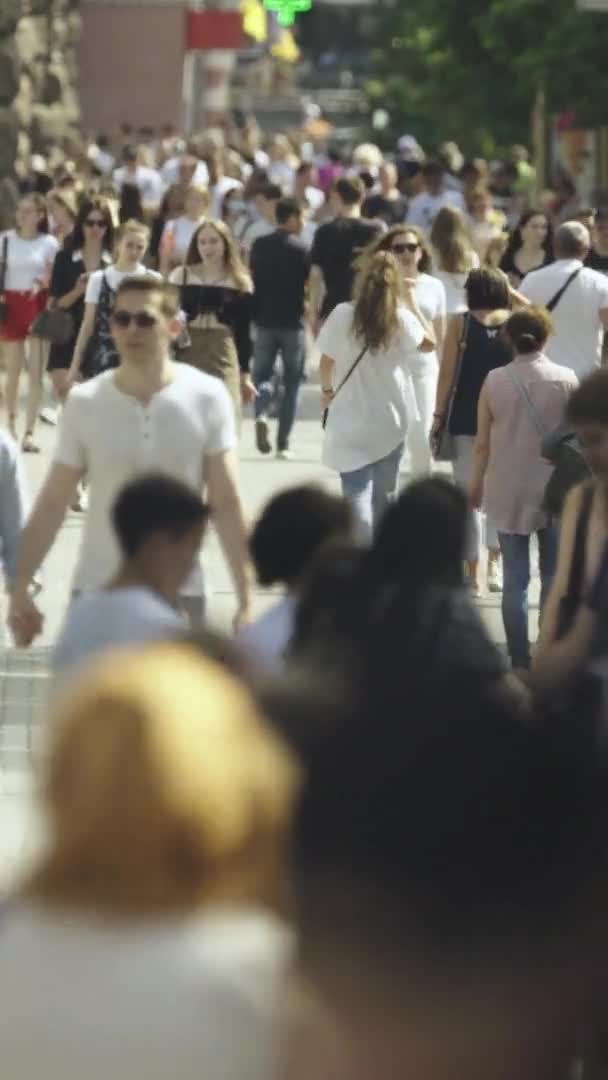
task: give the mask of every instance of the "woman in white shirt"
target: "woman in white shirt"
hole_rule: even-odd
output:
[[[80,377],[90,378],[110,368],[117,367],[119,362],[111,331],[111,314],[116,290],[123,279],[128,276],[149,275],[159,278],[159,274],[146,268],[143,262],[149,240],[149,228],[135,219],[125,223],[120,230],[114,263],[107,268],[92,273],[88,280],[85,296],[85,313],[76,343],[68,380],[72,383]]]
[[[16,228],[5,233],[0,238],[0,259],[6,259],[4,290],[5,315],[0,324],[1,349],[6,369],[6,402],[9,432],[18,440],[17,423],[18,391],[20,375],[25,363],[27,344],[29,385],[26,412],[26,430],[22,445],[25,452],[39,452],[33,437],[41,401],[42,379],[46,358],[46,344],[39,339],[31,337],[32,324],[46,306],[51,272],[55,256],[59,246],[57,240],[48,234],[47,208],[45,199],[39,194],[30,194],[20,200],[16,215]]]
[[[197,228],[208,214],[210,202],[210,196],[207,188],[199,185],[193,185],[186,190],[183,214],[177,218],[168,221],[165,226],[161,237],[159,253],[159,269],[163,276],[168,276],[175,267],[181,266],[184,262],[193,236]]]
[[[439,368],[439,359],[445,334],[446,314],[446,296],[443,284],[431,275],[431,255],[423,234],[416,228],[406,225],[398,225],[388,230],[370,247],[369,252],[380,251],[390,251],[396,256],[404,278],[413,283],[413,289],[418,308],[433,329],[435,346],[432,350],[424,349],[419,351],[412,363],[412,376],[416,400],[417,414],[410,426],[408,434],[408,446],[411,458],[410,469],[412,478],[430,474],[432,467],[432,457],[429,440],[432,425]]]
[[[417,299],[415,280],[405,278],[395,256],[389,252],[380,251],[365,258],[356,278],[353,302],[338,305],[326,321],[319,336],[322,406],[328,410],[322,461],[340,474],[343,492],[352,502],[364,537],[370,536],[397,487],[399,470],[409,423],[418,416],[412,372],[419,354],[434,352],[436,340],[433,327],[421,310]]]
[[[291,756],[260,715],[250,694],[221,667],[184,645],[155,645],[106,658],[82,675],[57,702],[44,781],[49,840],[31,876],[3,914],[0,941],[0,1034],[3,1074],[15,1080],[44,1076],[51,1080],[142,1078],[149,1080],[272,1080],[277,1074],[280,1031],[279,1012],[290,967],[292,940],[283,918],[287,892],[285,853],[297,772]]]
[[[461,313],[467,310],[465,286],[469,272],[480,265],[479,257],[475,251],[462,214],[459,210],[447,206],[438,213],[431,231],[430,240],[433,252],[433,274],[444,286],[446,297],[446,315]]]

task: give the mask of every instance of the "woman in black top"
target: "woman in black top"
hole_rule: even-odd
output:
[[[482,386],[490,371],[508,363],[512,357],[511,347],[501,332],[510,315],[509,285],[504,273],[486,268],[471,270],[465,287],[468,311],[463,315],[453,315],[448,325],[439,375],[434,422],[431,439],[435,439],[446,422],[456,444],[456,457],[453,463],[454,479],[467,492],[472,478],[474,444],[477,431],[477,409]],[[465,561],[469,583],[475,596],[480,594],[479,566],[482,540],[483,514],[477,510],[472,513],[472,526]],[[488,549],[488,587],[493,593],[501,590],[499,571],[500,550],[496,530],[491,522],[486,521],[486,545]]]
[[[181,306],[187,317],[190,345],[180,351],[179,358],[224,381],[234,403],[237,423],[240,419],[241,403],[253,400],[255,392],[249,373],[251,348],[252,286],[250,277],[241,260],[235,240],[225,224],[216,220],[205,220],[193,235],[184,266],[173,271],[169,280],[180,287]]]
[[[509,239],[505,253],[500,262],[500,269],[507,275],[512,286],[518,289],[524,277],[529,273],[553,262],[552,235],[551,223],[543,211],[530,210],[524,213]]]
[[[48,368],[55,393],[59,401],[64,402],[69,389],[68,373],[71,363],[75,344],[84,314],[84,298],[88,275],[111,264],[113,239],[113,224],[109,206],[103,198],[96,196],[86,199],[80,208],[74,230],[68,241],[56,255],[51,278],[50,295],[55,305],[71,314],[73,321],[73,333],[65,344],[52,344],[50,348]]]

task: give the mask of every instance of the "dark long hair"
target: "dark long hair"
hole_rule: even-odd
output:
[[[532,209],[525,212],[519,220],[517,225],[511,234],[502,260],[505,264],[512,262],[514,256],[519,251],[523,244],[522,231],[531,219],[538,216],[544,217],[547,222],[548,229],[543,246],[545,252],[548,260],[553,259],[553,234],[551,222],[548,216],[543,210],[536,209]]]
[[[431,253],[426,239],[423,233],[415,227],[403,223],[389,228],[386,232],[382,233],[380,237],[361,252],[358,263],[364,262],[368,257],[381,251],[390,251],[396,238],[412,233],[418,241],[422,254],[418,267],[418,272],[427,274],[431,272],[432,262]]]
[[[136,184],[124,183],[121,188],[120,197],[119,220],[122,225],[129,220],[138,220],[145,224],[145,217],[141,195],[140,191]]]
[[[65,245],[75,252],[83,248],[85,242],[84,231],[84,223],[92,212],[100,213],[106,223],[102,246],[106,250],[112,253],[114,240],[114,226],[109,204],[104,197],[96,195],[87,195],[80,205],[74,228]]]

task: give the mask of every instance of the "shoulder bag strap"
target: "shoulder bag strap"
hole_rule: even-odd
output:
[[[503,369],[519,393],[526,406],[533,425],[542,440],[546,438],[548,431],[542,421],[538,412],[534,406],[526,389],[513,370],[511,365],[508,365]]]
[[[593,504],[594,488],[592,484],[587,484],[584,489],[581,505],[577,521],[574,545],[570,567],[567,594],[571,597],[580,597],[582,592],[585,566],[585,553],[588,528]]]
[[[182,271],[182,287],[186,285],[187,283],[187,266],[183,264]]]
[[[553,311],[570,285],[580,273],[583,267],[579,267],[573,271],[566,281],[552,298],[548,302],[545,306],[549,312]]]
[[[463,319],[459,341],[454,373],[447,401],[447,405],[443,422],[443,429],[447,428],[449,424],[453,405],[461,374],[463,358],[466,346],[470,316],[468,311],[463,315]]]
[[[9,240],[8,235],[5,235],[2,242],[2,251],[0,271],[0,294],[5,291],[5,287],[8,264],[8,250]]]
[[[351,377],[357,367],[368,349],[368,345],[366,344],[358,355],[354,362],[344,377],[338,385],[333,395],[333,400]]]

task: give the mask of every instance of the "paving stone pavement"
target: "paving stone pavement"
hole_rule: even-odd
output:
[[[0,651],[0,887],[10,882],[26,867],[28,859],[41,841],[41,828],[34,808],[36,765],[43,752],[46,705],[49,686],[48,673],[49,650],[61,624],[67,601],[83,521],[82,514],[69,513],[44,568],[43,590],[38,601],[45,615],[44,633],[33,648],[21,651],[8,646]],[[259,456],[254,445],[253,422],[248,418],[244,424],[240,451],[243,494],[249,515],[253,516],[274,492],[297,483],[318,482],[338,491],[337,479],[320,464],[321,433],[318,409],[318,388],[308,383],[303,390],[299,418],[293,438],[294,460],[287,462]],[[230,580],[215,536],[209,535],[203,559],[210,588],[210,621],[227,630],[234,608],[234,599]],[[36,491],[48,467],[56,436],[56,428],[41,425],[39,434],[42,454],[24,456],[32,494]],[[496,641],[504,640],[497,597],[480,602]],[[260,591],[256,595],[256,608],[261,611],[271,600],[272,594]]]

